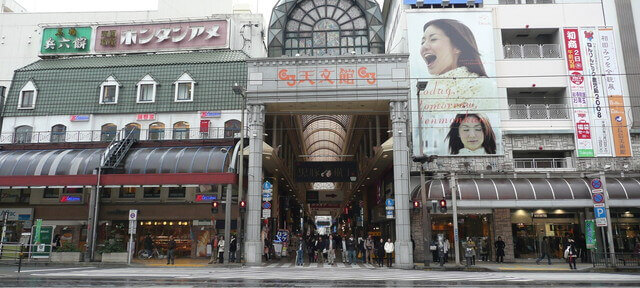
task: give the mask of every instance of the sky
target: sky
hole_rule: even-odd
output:
[[[153,10],[157,9],[157,4],[158,0],[109,0],[105,1],[91,0],[15,0],[29,12],[76,12],[99,11],[130,11]]]

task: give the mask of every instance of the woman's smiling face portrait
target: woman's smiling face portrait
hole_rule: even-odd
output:
[[[425,30],[421,42],[420,54],[427,65],[428,70],[431,75],[440,75],[458,67],[458,61],[460,50],[454,46],[449,37],[445,34],[443,30],[434,25],[430,25]]]
[[[482,146],[485,137],[481,123],[479,119],[473,116],[469,116],[464,119],[461,123],[459,127],[459,136],[465,148],[474,151],[480,148],[484,148]]]

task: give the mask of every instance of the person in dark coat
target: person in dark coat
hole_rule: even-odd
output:
[[[307,250],[306,250],[308,255],[309,263],[313,263],[314,262],[315,250],[315,241],[313,237],[308,237],[307,241]]]
[[[385,256],[384,247],[384,240],[382,237],[378,240],[380,241],[375,242],[375,250],[377,263],[379,267],[383,267],[384,263],[384,254]]]
[[[237,245],[237,241],[234,235],[232,235],[229,244],[229,261],[231,262],[235,262],[236,258]]]
[[[148,255],[147,258],[151,258],[152,254],[153,246],[153,241],[150,235],[151,234],[147,234],[144,240],[143,246]]]
[[[540,246],[541,253],[541,257],[536,260],[536,264],[540,264],[540,261],[544,259],[545,257],[546,256],[548,260],[548,264],[551,265],[550,253],[551,251],[551,245],[547,236],[544,236]]]
[[[173,266],[175,259],[175,253],[176,246],[177,246],[173,236],[170,236],[167,248],[168,249],[167,258],[167,265],[172,264]]]
[[[502,240],[501,236],[498,236],[498,240],[494,243],[494,245],[496,249],[496,262],[499,263],[503,263],[504,261],[505,252],[504,249],[506,245],[504,241]]]
[[[348,253],[349,264],[355,264],[356,262],[356,255],[357,243],[352,234],[346,241],[346,246]]]

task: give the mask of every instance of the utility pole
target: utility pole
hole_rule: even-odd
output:
[[[606,176],[604,171],[600,171],[600,179],[602,183],[602,188],[604,193],[605,201],[604,200],[606,214],[607,224],[607,234],[610,257],[612,262],[612,265],[615,266],[616,261],[614,244],[614,240],[613,236],[612,227],[611,215],[609,207],[609,195],[606,180]]]
[[[455,173],[451,173],[450,181],[449,185],[450,185],[452,203],[452,207],[454,234],[455,256],[456,265],[460,265],[460,253],[459,236],[457,208],[457,182],[456,178]]]
[[[241,121],[240,134],[240,154],[238,166],[238,203],[242,202],[243,192],[243,186],[244,166],[243,162],[244,158],[244,149],[245,127],[245,120],[246,98],[245,88],[238,84],[239,83],[234,83],[232,89],[235,94],[242,97]],[[238,236],[236,240],[238,244],[238,248],[236,252],[237,257],[241,263],[242,262],[244,253],[243,254],[244,244],[244,238],[242,232],[243,225],[242,224],[242,213],[238,213],[237,226],[237,232]]]
[[[424,167],[424,163],[431,163],[435,158],[435,156],[425,156],[424,149],[421,109],[422,105],[421,101],[420,92],[426,88],[427,82],[425,81],[418,81],[416,85],[416,93],[418,105],[419,125],[418,124],[419,129],[418,133],[420,144],[420,157],[414,157],[413,161],[420,163],[421,198],[422,212],[423,249],[424,251],[424,266],[428,267],[433,260],[433,256],[430,250],[432,235],[432,228],[431,217],[427,200],[426,184]]]

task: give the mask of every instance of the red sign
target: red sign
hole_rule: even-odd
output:
[[[374,85],[377,81],[377,73],[367,71],[367,67],[360,67],[356,69],[342,68],[331,69],[327,68],[322,69],[302,70],[298,70],[297,73],[290,73],[288,69],[282,69],[278,70],[278,80],[286,81],[286,85],[292,87],[298,86],[304,84],[307,86],[315,86],[325,84],[352,85],[356,85],[355,80],[366,80],[367,85]]]
[[[137,114],[136,120],[137,119],[139,121],[152,121],[156,119],[155,116],[155,114]]]
[[[205,133],[209,132],[209,130],[210,120],[201,120],[200,123],[200,131],[201,133]]]
[[[564,37],[566,50],[567,54],[568,68],[571,71],[583,71],[582,57],[580,48],[580,44],[578,35],[578,29],[564,29]]]

